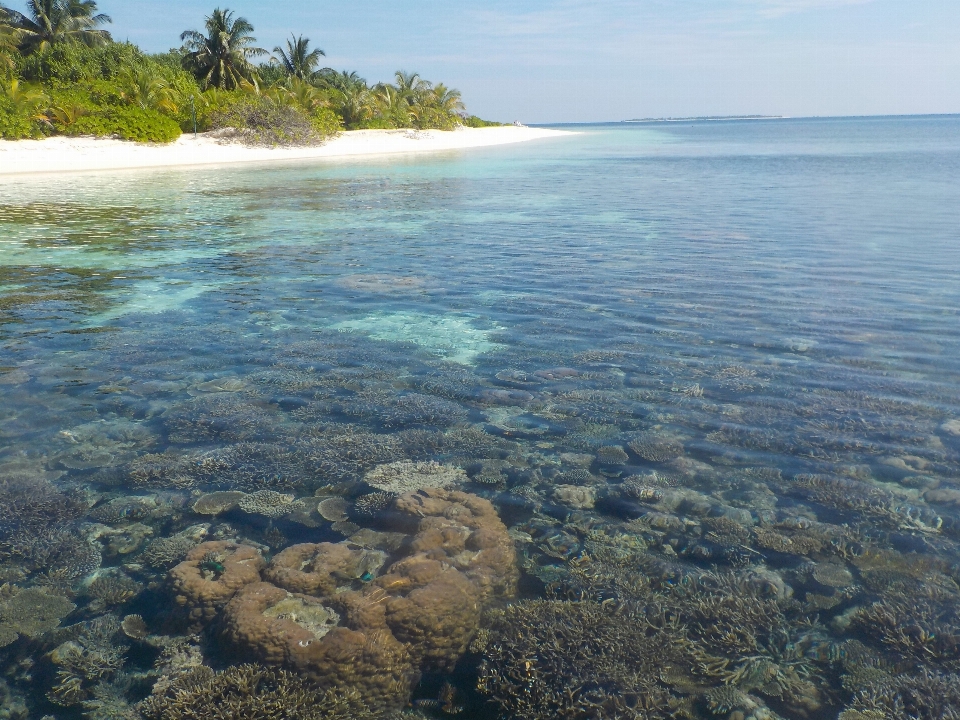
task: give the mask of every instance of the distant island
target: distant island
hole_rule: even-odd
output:
[[[229,10],[217,8],[205,18],[201,29],[187,29],[179,36],[180,46],[162,54],[148,54],[130,42],[116,42],[105,28],[112,20],[98,10],[95,0],[30,0],[24,13],[0,4],[0,139],[42,139],[53,135],[108,137],[154,143],[171,143],[183,133],[214,131],[248,145],[275,147],[316,145],[344,130],[367,129],[426,131],[497,125],[467,114],[459,92],[441,83],[430,82],[415,72],[397,71],[391,81],[371,84],[356,73],[320,66],[325,51],[312,46],[309,38],[296,34],[271,51],[257,46],[253,24]]]
[[[784,119],[788,116],[746,115],[739,115],[735,116],[711,116],[677,117],[645,118],[623,120],[624,123],[642,123],[665,122],[695,122],[718,121],[762,120]]]

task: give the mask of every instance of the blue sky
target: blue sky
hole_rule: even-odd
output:
[[[253,22],[259,43],[270,50],[293,31],[306,35],[327,52],[330,67],[355,69],[370,81],[389,78],[396,69],[416,70],[426,77],[460,88],[471,112],[494,119],[535,123],[617,120],[636,117],[745,114],[838,115],[960,112],[960,0],[410,0],[334,2],[291,0],[283,4],[261,0],[231,0],[222,2]],[[113,34],[157,52],[179,44],[178,34],[189,27],[199,29],[216,0],[100,0],[101,9],[114,17]]]

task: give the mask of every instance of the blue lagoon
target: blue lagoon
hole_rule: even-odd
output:
[[[15,718],[359,718],[363,717],[564,718],[960,718],[960,313],[960,117],[915,117],[594,125],[573,127],[579,134],[514,146],[391,159],[23,178],[0,186],[0,716]],[[286,697],[301,703],[271,715],[265,707]]]

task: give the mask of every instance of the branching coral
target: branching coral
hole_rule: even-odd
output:
[[[357,690],[320,690],[293,672],[276,668],[247,664],[232,667],[220,673],[202,673],[189,675],[174,683],[140,703],[139,710],[147,720],[372,720],[376,716],[367,706]]]
[[[480,667],[478,687],[506,715],[533,720],[596,718],[616,720],[670,717],[678,702],[660,676],[674,661],[676,646],[659,636],[659,630],[641,619],[627,622],[612,608],[594,602],[524,601],[493,615],[483,662]]]
[[[892,677],[888,676],[859,690],[849,708],[840,715],[843,720],[960,720],[960,675],[939,673],[929,669],[925,669],[916,675],[902,674]]]

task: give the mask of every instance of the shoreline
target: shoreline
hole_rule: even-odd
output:
[[[185,167],[312,159],[342,159],[436,152],[503,145],[573,135],[570,131],[511,126],[484,128],[460,128],[454,131],[370,130],[346,131],[321,146],[282,148],[251,147],[229,143],[222,144],[215,138],[203,133],[196,137],[189,133],[167,145],[140,144],[108,138],[58,136],[39,140],[0,141],[0,177],[32,175],[44,173],[63,173]]]

